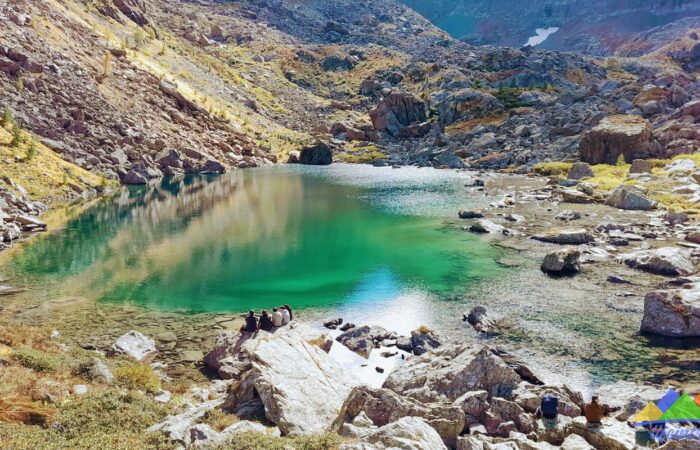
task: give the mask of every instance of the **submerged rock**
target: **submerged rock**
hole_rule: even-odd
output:
[[[460,210],[458,214],[459,218],[464,219],[484,218],[482,211],[478,210]]]
[[[471,232],[479,234],[487,234],[491,233],[498,234],[505,234],[506,228],[491,221],[487,219],[480,219],[468,227],[468,229]]]
[[[383,340],[395,338],[394,334],[379,326],[364,326],[353,328],[338,336],[336,340],[351,350],[366,358],[371,353],[372,349],[379,345]]]
[[[676,276],[686,276],[694,273],[695,269],[692,256],[692,252],[690,250],[672,247],[658,248],[660,249],[645,250],[619,255],[618,260],[624,263],[630,267],[661,275]]]
[[[110,349],[113,354],[123,354],[131,357],[141,362],[151,362],[157,353],[155,342],[138,331],[132,330],[117,339]]]
[[[555,218],[556,220],[565,221],[570,221],[577,220],[581,218],[581,214],[578,212],[571,210],[562,210]]]
[[[504,318],[490,313],[484,306],[476,306],[469,311],[469,313],[463,316],[463,320],[467,321],[477,332],[489,335],[496,335],[500,333],[502,329],[508,327]]]
[[[564,245],[577,245],[586,244],[594,241],[594,237],[584,229],[555,229],[542,234],[533,236],[532,239],[543,242]]]

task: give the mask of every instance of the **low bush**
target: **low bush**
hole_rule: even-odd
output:
[[[160,380],[149,365],[136,362],[127,362],[125,361],[118,364],[112,371],[115,378],[116,384],[128,389],[137,390],[141,390],[153,392],[161,388]]]
[[[221,431],[234,423],[238,422],[240,420],[236,416],[231,414],[227,414],[220,409],[214,407],[214,409],[207,411],[201,419],[199,423],[207,424],[217,431]]]
[[[545,162],[537,164],[533,167],[533,171],[538,174],[545,176],[566,176],[573,163],[557,161],[553,162]]]
[[[232,437],[222,444],[214,448],[214,450],[287,450],[291,449],[298,450],[331,450],[338,449],[343,439],[338,435],[333,433],[311,436],[305,436],[294,438],[271,437],[258,433],[249,432],[237,434]]]
[[[26,347],[17,350],[12,353],[12,359],[18,364],[24,367],[29,368],[38,372],[54,372],[58,370],[62,367],[62,363],[59,358],[43,351]]]

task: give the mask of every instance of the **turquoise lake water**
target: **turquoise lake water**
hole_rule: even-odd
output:
[[[496,262],[500,252],[481,240],[448,223],[466,201],[463,175],[430,169],[398,169],[336,165],[326,168],[291,166],[236,171],[214,178],[195,177],[164,181],[156,186],[126,189],[80,212],[57,231],[36,238],[12,255],[4,268],[10,276],[43,285],[47,295],[76,295],[108,302],[128,302],[159,309],[224,312],[268,308],[286,303],[302,308],[354,303],[363,304],[409,292],[444,296],[480,280],[488,279],[503,270]]]

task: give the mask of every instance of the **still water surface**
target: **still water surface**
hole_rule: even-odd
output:
[[[429,169],[382,169],[365,166],[335,165],[329,168],[294,166],[243,170],[213,178],[196,177],[164,181],[157,186],[125,189],[112,198],[104,199],[67,222],[63,229],[38,238],[10,256],[3,269],[13,278],[43,286],[47,295],[75,295],[107,302],[128,302],[157,309],[226,312],[268,308],[285,303],[301,308],[335,305],[369,308],[376,302],[447,295],[470,284],[497,275],[504,270],[495,261],[501,253],[482,240],[444,222],[463,204],[465,175]]]

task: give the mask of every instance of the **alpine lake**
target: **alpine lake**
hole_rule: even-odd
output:
[[[478,303],[509,318],[515,324],[512,330],[488,341],[505,347],[538,368],[547,381],[566,382],[581,389],[622,380],[697,382],[690,375],[698,370],[697,352],[687,353],[681,344],[658,343],[637,334],[642,308],[607,308],[604,288],[591,286],[586,277],[552,281],[539,271],[539,260],[466,231],[456,211],[487,206],[491,199],[467,187],[474,175],[467,172],[336,164],[328,167],[278,166],[233,171],[223,175],[165,179],[151,186],[125,188],[96,200],[54,210],[44,217],[50,230],[0,254],[0,278],[24,291],[0,298],[0,315],[30,324],[54,327],[73,341],[101,348],[124,332],[134,328],[156,339],[176,370],[188,371],[222,329],[238,326],[242,313],[290,304],[299,318],[318,324],[334,316],[358,324],[376,324],[406,335],[423,324],[454,339],[481,340],[461,316]]]

